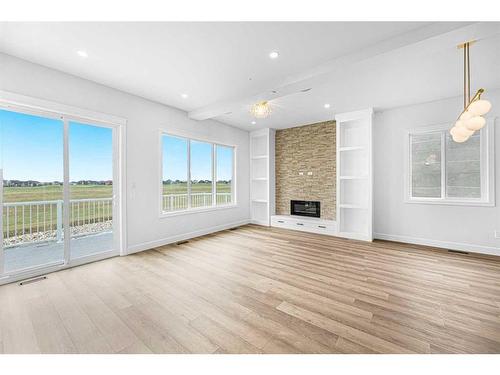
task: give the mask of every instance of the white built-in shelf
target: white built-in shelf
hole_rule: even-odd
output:
[[[351,238],[351,239],[366,240],[366,233],[362,232],[345,231],[337,232],[337,235],[344,237]]]
[[[308,232],[315,233],[330,235],[336,235],[337,231],[337,226],[336,221],[332,220],[327,220],[320,218],[314,218],[301,216],[289,215],[271,215],[271,226],[277,227]]]
[[[337,155],[337,184],[339,188],[337,192],[337,214],[338,236],[371,241],[373,237],[372,226],[372,157],[371,153],[372,147],[372,125],[373,109],[358,111],[336,115]]]
[[[251,175],[250,202],[251,218],[253,223],[267,226],[270,225],[270,216],[274,211],[274,155],[275,151],[274,146],[274,130],[270,129],[261,129],[250,133],[250,168]]]
[[[350,151],[363,150],[367,148],[364,146],[349,146],[347,147],[341,147],[340,146],[339,151]]]
[[[359,209],[368,209],[368,207],[360,205],[352,204],[339,204],[339,207],[342,208]]]
[[[339,176],[339,179],[343,180],[360,179],[366,179],[369,177],[365,175],[360,175],[358,176]]]

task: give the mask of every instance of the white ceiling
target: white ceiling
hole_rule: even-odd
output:
[[[333,113],[370,106],[382,108],[458,95],[460,91],[460,56],[453,43],[471,33],[488,35],[489,40],[498,43],[498,24],[489,24],[485,27],[460,23],[372,22],[338,22],[306,23],[302,22],[242,23],[162,23],[0,23],[0,51],[187,111],[195,119],[214,118],[222,122],[248,130],[267,126],[280,128],[326,120],[333,117]],[[489,41],[472,50],[473,64],[480,61],[481,68],[473,78],[480,81],[482,72],[496,72],[493,61],[498,61],[498,48],[487,48]],[[259,99],[271,99],[273,113],[270,118],[251,125],[252,118],[248,112],[249,106]],[[269,59],[268,53],[275,50],[281,55],[275,60]],[[81,58],[75,53],[85,49],[89,58]],[[312,88],[308,93],[296,93],[305,88]],[[323,108],[323,103],[331,103],[330,110]],[[182,93],[190,94],[187,99],[180,98]],[[500,87],[500,78],[492,83]]]

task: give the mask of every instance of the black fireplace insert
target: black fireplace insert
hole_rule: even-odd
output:
[[[307,201],[295,200],[291,200],[291,215],[295,215],[313,217],[320,217],[320,201]]]

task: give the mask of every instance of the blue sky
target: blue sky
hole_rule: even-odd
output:
[[[0,166],[3,170],[5,180],[34,180],[42,182],[63,181],[63,121],[3,110],[0,110]],[[70,167],[70,181],[87,180],[112,180],[112,129],[71,122],[69,131]],[[163,173],[164,179],[186,180],[187,170],[187,139],[163,136]],[[211,180],[211,145],[207,143],[191,141],[191,174],[193,180]],[[217,171],[219,180],[230,180],[232,173],[232,148],[217,145]]]
[[[179,138],[170,136],[163,136],[163,180],[171,179],[185,181],[187,174],[187,140],[183,138]],[[211,144],[202,142],[191,141],[191,176],[192,180],[211,180]],[[230,180],[232,176],[232,148],[221,146],[217,146],[217,175],[218,180]]]
[[[0,109],[0,167],[3,168],[4,180],[34,180],[42,182],[63,181],[63,121],[7,111]],[[87,180],[112,180],[112,129],[86,125],[72,122],[70,126],[70,181]]]

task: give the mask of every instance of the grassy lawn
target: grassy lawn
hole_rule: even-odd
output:
[[[55,200],[63,200],[63,190],[62,186],[53,185],[51,186],[27,187],[4,187],[4,195],[3,199],[4,203],[17,202],[44,201]],[[70,199],[103,198],[108,198],[112,197],[112,186],[106,185],[72,185],[70,188]]]
[[[187,194],[187,183],[180,183],[178,184],[163,184],[163,190],[164,194]],[[203,183],[191,184],[191,191],[194,193],[210,193],[212,188],[211,184]],[[217,192],[222,193],[230,193],[231,189],[231,184],[219,183],[217,185]]]

